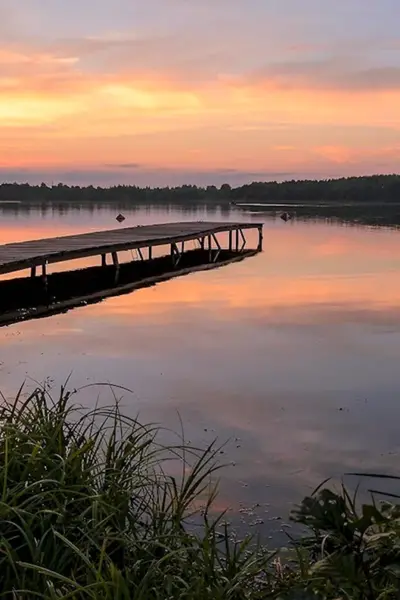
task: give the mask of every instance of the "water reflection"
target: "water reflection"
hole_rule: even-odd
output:
[[[144,259],[133,260],[131,255],[126,263],[119,263],[117,270],[113,265],[87,266],[88,260],[80,261],[66,261],[61,267],[56,263],[59,270],[46,276],[46,280],[38,276],[28,276],[22,277],[17,273],[11,273],[7,279],[0,280],[0,326],[66,312],[74,308],[99,302],[106,298],[129,293],[141,288],[150,287],[173,278],[187,275],[197,271],[219,268],[241,261],[256,255],[260,250],[219,250],[210,263],[209,250],[194,249],[185,251],[180,257],[179,265],[175,264],[171,254],[157,256],[150,260]],[[71,271],[72,263],[79,263],[80,268]],[[120,256],[127,253],[120,252]]]
[[[0,355],[3,392],[12,393],[25,377],[29,386],[50,376],[59,384],[71,373],[73,386],[103,381],[118,383],[134,390],[122,400],[127,411],[168,427],[179,428],[178,411],[184,423],[187,437],[193,444],[205,444],[215,437],[229,441],[220,459],[235,464],[223,472],[220,504],[235,508],[233,518],[240,519],[240,505],[261,504],[253,511],[266,521],[268,532],[280,525],[267,519],[288,514],[289,506],[327,476],[339,476],[348,470],[394,470],[398,461],[399,440],[397,423],[400,417],[398,361],[400,338],[400,240],[397,232],[314,223],[289,223],[265,220],[264,252],[248,261],[178,279],[43,320],[21,323],[0,330]],[[2,238],[30,239],[37,230],[40,236],[110,227],[115,211],[102,210],[72,218],[29,216],[7,221],[1,232]],[[161,211],[129,214],[127,224],[182,220],[186,215]],[[81,401],[90,404],[98,398],[110,400],[105,389],[82,392]]]

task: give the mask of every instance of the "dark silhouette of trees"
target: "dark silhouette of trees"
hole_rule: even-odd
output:
[[[0,202],[17,201],[25,203],[88,203],[143,204],[228,204],[232,202],[241,202],[307,204],[327,203],[331,204],[360,203],[400,203],[400,175],[374,175],[376,176],[320,180],[288,181],[282,183],[274,182],[257,182],[233,188],[228,184],[224,184],[218,188],[214,186],[200,187],[193,185],[184,185],[180,187],[155,188],[121,185],[106,188],[90,186],[84,187],[66,185],[61,183],[51,186],[45,184],[37,185],[10,183],[0,183]]]

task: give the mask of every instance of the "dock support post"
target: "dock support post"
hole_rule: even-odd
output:
[[[115,268],[115,272],[114,283],[117,284],[119,279],[120,266],[119,263],[118,256],[117,252],[112,252],[112,256],[113,264]]]
[[[31,267],[31,278],[35,278],[36,276],[36,266],[32,266],[34,267]]]
[[[229,251],[232,252],[232,243],[233,239],[232,241],[233,236],[232,233],[233,233],[231,229],[229,232]]]
[[[106,267],[107,265],[107,259],[106,254],[101,254],[101,265],[102,267]]]
[[[199,239],[200,245],[201,250],[204,250],[205,248],[205,238],[203,237]]]
[[[246,245],[246,239],[243,233],[243,230],[241,229],[239,229],[239,234],[242,240],[242,245],[240,249],[240,252],[244,252],[243,251]]]
[[[112,252],[112,257],[113,263],[116,268],[119,268],[119,263],[118,256],[117,252]]]
[[[261,225],[258,230],[259,232],[259,237],[258,250],[261,251],[262,251],[263,247],[263,228]]]
[[[151,260],[152,260],[152,246],[149,246],[148,251],[148,259]]]
[[[210,234],[208,237],[209,259],[209,262],[213,261],[212,260],[212,238]]]
[[[213,239],[216,246],[216,251],[214,256],[212,260],[214,261],[212,262],[216,262],[221,252],[221,246],[215,234],[212,234],[212,239]]]
[[[171,257],[173,265],[175,268],[177,266],[180,260],[182,255],[179,251],[178,247],[176,243],[172,243],[171,246]]]
[[[236,229],[236,233],[235,231],[236,237],[236,252],[240,251],[239,250],[239,229]]]
[[[43,283],[47,289],[48,280],[47,277],[47,270],[46,263],[43,263],[42,266],[42,279]]]

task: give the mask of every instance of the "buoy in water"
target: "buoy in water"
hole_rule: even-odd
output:
[[[116,218],[116,220],[120,223],[122,223],[125,219],[125,218],[122,214],[118,214]]]

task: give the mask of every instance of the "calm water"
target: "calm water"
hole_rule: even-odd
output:
[[[288,514],[291,505],[313,489],[323,478],[355,470],[395,470],[398,464],[400,408],[400,232],[319,223],[265,221],[263,254],[214,271],[194,274],[93,305],[79,308],[60,316],[0,328],[0,362],[2,391],[11,395],[24,379],[29,387],[50,378],[55,387],[71,375],[71,387],[98,382],[111,382],[130,388],[133,394],[123,393],[123,404],[126,412],[177,430],[181,415],[188,441],[204,445],[216,437],[222,442],[229,440],[220,459],[233,464],[222,472],[220,507],[230,506],[232,521],[244,518],[239,509],[260,503],[253,515],[246,515],[247,524],[260,517],[273,529],[273,517]],[[115,210],[20,212],[15,208],[1,212],[1,242],[116,227]],[[126,212],[126,226],[165,221],[227,218],[227,214],[154,209],[143,211]],[[111,398],[107,391],[90,389],[80,399],[86,403],[94,403],[99,393],[104,401]],[[230,218],[248,220],[253,217],[234,212]]]

